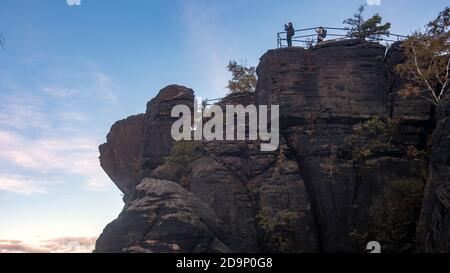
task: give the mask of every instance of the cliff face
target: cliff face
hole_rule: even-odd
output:
[[[134,189],[142,177],[141,156],[141,138],[143,131],[143,127],[144,115],[131,116],[124,120],[116,122],[112,127],[109,134],[107,136],[107,142],[99,147],[100,153],[100,163],[102,167],[119,189],[126,195],[134,191]]]
[[[264,55],[258,68],[258,84],[255,93],[231,95],[223,99],[218,105],[235,104],[280,105],[280,149],[274,152],[261,152],[258,141],[205,141],[192,143],[181,149],[189,154],[187,159],[175,160],[169,156],[172,146],[170,109],[177,104],[193,105],[193,90],[180,86],[170,86],[162,90],[148,105],[146,114],[129,118],[113,126],[105,144],[100,147],[102,166],[125,195],[125,207],[117,219],[107,226],[97,242],[96,252],[341,252],[359,252],[372,237],[373,204],[400,180],[423,185],[428,177],[428,157],[417,156],[417,152],[427,149],[427,140],[434,128],[432,107],[425,101],[415,98],[402,99],[397,93],[405,83],[393,73],[393,67],[404,58],[397,44],[388,51],[379,44],[356,41],[342,41],[323,44],[312,49],[293,48],[272,50]],[[426,251],[437,251],[435,240],[441,243],[441,238],[448,235],[448,159],[436,150],[448,147],[447,111],[441,110],[442,114],[433,138],[434,143],[429,178],[421,220],[424,232],[419,245],[427,245]],[[412,213],[414,220],[419,221],[419,213]],[[138,162],[137,167],[129,162]],[[439,230],[433,222],[439,223]]]
[[[163,158],[170,153],[172,142],[170,135],[171,126],[177,119],[171,118],[171,111],[173,106],[180,104],[188,105],[193,107],[193,90],[179,85],[170,85],[160,91],[158,95],[147,104],[147,109],[146,113],[129,117],[127,119],[116,122],[112,127],[107,137],[107,142],[99,147],[100,153],[100,162],[102,167],[116,185],[124,194],[124,201],[132,194],[142,178],[146,177],[154,168],[163,163]]]
[[[425,252],[435,252],[450,253],[450,216],[449,212],[450,208],[450,95],[447,93],[437,110],[436,118],[437,122],[436,128],[433,134],[432,142],[433,144],[430,160],[429,179],[426,188],[419,230],[419,239],[421,243],[419,250]]]

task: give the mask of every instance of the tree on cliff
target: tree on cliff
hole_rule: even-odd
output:
[[[232,73],[232,79],[228,83],[227,87],[231,93],[244,92],[251,92],[255,91],[257,79],[256,72],[256,67],[249,67],[244,64],[239,64],[233,60],[229,62],[227,67],[228,71]]]
[[[352,18],[349,18],[343,21],[343,23],[348,25],[348,31],[347,35],[351,37],[362,39],[367,39],[365,38],[374,39],[379,39],[380,35],[389,35],[389,31],[391,24],[389,23],[381,24],[383,18],[378,14],[373,15],[372,17],[367,20],[364,19],[363,14],[365,9],[365,5],[361,5],[357,10],[357,11]]]
[[[396,67],[396,71],[405,79],[411,82],[405,86],[401,93],[404,97],[413,96],[419,96],[430,101],[435,105],[438,105],[446,91],[448,91],[450,84],[450,32],[449,28],[450,24],[450,8],[448,7],[440,13],[436,19],[428,23],[424,32],[417,31],[410,36],[407,40],[402,43],[406,57],[404,62]]]

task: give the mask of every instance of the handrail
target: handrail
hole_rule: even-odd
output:
[[[231,93],[227,95],[224,97],[213,99],[206,99],[201,102],[203,102],[208,106],[216,104],[213,102],[220,103],[223,99],[228,98],[231,96],[234,98],[238,98],[248,96],[249,93],[252,93],[252,91],[249,91],[245,92],[239,92]],[[212,102],[214,103],[211,103]]]
[[[301,43],[306,47],[311,47],[318,43],[314,38],[318,36],[315,30],[321,27],[311,27],[313,28],[306,28],[295,30],[296,34],[300,32],[307,32],[314,31],[314,33],[298,35],[292,37],[292,43],[295,44]],[[337,37],[337,39],[330,39],[333,40],[342,40],[356,38],[347,34],[350,29],[346,28],[330,27],[322,27],[326,30],[332,30],[336,31],[327,33],[327,37]],[[385,35],[379,35],[379,38],[367,38],[368,41],[372,41],[392,43],[403,40],[407,38],[407,36],[396,34],[387,34]],[[287,31],[277,32],[277,48],[282,48],[287,46],[287,38],[282,36],[287,34]]]

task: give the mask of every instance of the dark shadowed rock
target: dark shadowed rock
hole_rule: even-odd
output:
[[[180,183],[180,180],[188,174],[188,171],[187,166],[184,166],[180,164],[170,162],[166,162],[166,163],[160,165],[155,169],[152,172],[150,176],[154,178],[168,180]]]
[[[406,148],[425,151],[428,136],[434,128],[432,109],[426,101],[415,98],[404,99],[398,94],[406,83],[395,75],[394,66],[404,60],[400,45],[395,43],[387,53],[383,45],[357,40],[347,40],[320,44],[312,49],[288,48],[267,51],[257,68],[259,77],[256,92],[229,95],[217,104],[223,107],[228,104],[280,105],[280,149],[273,152],[260,152],[260,141],[199,141],[190,161],[182,164],[165,159],[172,147],[171,126],[176,119],[170,117],[172,107],[179,104],[193,106],[193,90],[177,85],[167,86],[148,104],[146,114],[120,122],[112,128],[107,144],[101,147],[102,166],[121,190],[128,194],[124,210],[116,220],[107,226],[97,243],[96,252],[362,252],[352,236],[356,231],[365,234],[370,229],[369,208],[391,183],[399,179],[410,181],[422,181],[427,174],[428,158],[414,158],[405,154]],[[449,203],[449,147],[448,104],[442,103],[438,112],[438,126],[434,134],[430,173],[423,209],[421,241],[426,251],[448,251]],[[391,118],[399,121],[395,131],[380,145],[374,146],[364,158],[355,157],[355,145],[347,140],[353,138],[363,143],[372,141],[358,136],[358,129],[373,117],[386,121]],[[140,170],[133,171],[128,161],[137,156],[142,164]],[[139,132],[140,138],[129,136],[129,132]],[[140,182],[142,177],[151,177]]]
[[[430,159],[429,180],[427,184],[426,189],[419,228],[419,239],[421,246],[419,251],[424,252],[450,252],[450,158],[450,94],[448,93],[441,102],[438,108],[437,115],[437,125],[433,134],[432,145],[432,150]]]
[[[212,209],[194,195],[174,182],[154,179],[144,179],[137,187],[134,196],[126,205],[124,209],[117,219],[106,227],[96,244],[95,252],[99,253],[138,252],[150,253],[161,252],[171,253],[204,252],[231,252],[230,248],[223,242],[229,242],[228,235],[222,228],[222,223]]]
[[[132,193],[134,189],[143,177],[147,175],[155,168],[163,163],[163,158],[169,154],[171,149],[172,141],[170,134],[172,124],[176,119],[170,117],[171,113],[172,107],[178,104],[184,104],[193,107],[193,91],[185,87],[177,85],[170,85],[160,91],[157,96],[148,103],[146,113],[130,117],[113,125],[110,132],[107,137],[107,142],[100,146],[100,158],[101,166],[122,192],[127,196]]]
[[[266,251],[277,252],[314,252],[318,250],[314,220],[310,209],[311,207],[307,191],[299,173],[297,164],[287,146],[283,146],[283,155],[277,152],[260,152],[260,142],[254,141],[211,141],[200,143],[199,148],[204,155],[189,164],[190,171],[186,176],[189,190],[211,207],[222,221],[225,228],[236,243],[232,251],[243,252],[262,252]],[[279,218],[284,214],[293,216],[293,220],[287,227]],[[265,227],[267,220],[275,226],[274,230],[269,230]],[[288,241],[289,248],[284,247]]]
[[[411,161],[401,159],[403,154],[381,153],[371,156],[369,161],[356,165],[353,158],[348,159],[342,158],[337,152],[354,133],[355,128],[372,117],[383,119],[390,117],[392,111],[389,104],[390,80],[390,70],[385,62],[385,47],[379,44],[355,40],[327,43],[309,50],[294,48],[271,50],[262,57],[258,70],[259,81],[256,90],[257,103],[280,105],[280,116],[281,131],[296,158],[301,176],[307,189],[316,223],[320,250],[327,252],[356,251],[355,245],[350,236],[354,228],[368,219],[359,215],[357,207],[367,208],[380,193],[386,183],[395,179],[398,172],[406,173],[406,178],[415,176],[408,170],[416,165]],[[375,177],[381,175],[380,168],[386,173],[382,179],[376,179],[372,185],[366,177]],[[395,165],[386,162],[404,161],[402,165]],[[366,173],[364,177],[359,176],[363,169]],[[365,190],[368,185],[373,190]],[[367,215],[367,210],[362,213]]]
[[[248,190],[243,183],[228,170],[225,165],[220,162],[213,156],[205,156],[195,162],[192,172],[190,187],[191,191],[212,208],[215,210],[219,217],[230,230],[231,234],[239,244],[239,248],[235,251],[255,252],[259,251],[256,231],[253,219],[255,218],[256,212],[248,195]]]
[[[173,140],[172,139],[170,134],[172,125],[178,118],[172,118],[171,115],[172,108],[177,105],[187,105],[193,112],[193,103],[194,99],[193,90],[183,86],[175,85],[170,85],[160,91],[158,95],[147,104],[147,110],[144,116],[144,123],[142,147],[142,157],[144,173],[148,175],[155,168],[164,162],[164,157],[170,153]]]
[[[389,97],[391,106],[391,117],[400,120],[401,132],[392,140],[397,143],[419,147],[422,149],[426,149],[426,144],[423,140],[432,133],[433,125],[433,119],[434,107],[431,102],[419,96],[410,96],[406,97],[401,95],[401,92],[407,84],[415,84],[400,77],[395,71],[395,66],[401,63],[406,59],[400,42],[399,42],[392,45],[387,52],[386,59],[386,66],[389,71],[390,91]]]
[[[385,48],[377,43],[362,42],[358,40],[349,40],[330,44],[310,50],[294,48],[271,50],[262,57],[258,69],[258,83],[256,94],[258,104],[272,105],[276,104],[280,105],[282,123],[292,127],[295,122],[304,123],[305,119],[312,122],[322,119],[342,119],[344,123],[349,124],[349,120],[359,120],[376,115],[383,117],[388,115],[387,101],[388,75],[384,62]]]

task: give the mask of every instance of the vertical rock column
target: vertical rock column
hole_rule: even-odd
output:
[[[145,176],[149,175],[151,171],[164,162],[164,157],[170,154],[173,141],[171,134],[171,128],[173,124],[178,118],[171,118],[171,112],[173,107],[177,105],[185,105],[191,108],[193,112],[194,94],[193,90],[183,86],[175,85],[169,85],[160,91],[158,95],[147,104],[147,110],[144,116],[144,126],[142,140],[142,155],[141,153],[143,171]]]
[[[354,125],[373,116],[384,118],[390,115],[387,102],[388,88],[388,72],[384,63],[385,47],[376,43],[363,42],[356,40],[334,42],[310,49],[295,48],[272,50],[264,55],[258,68],[259,81],[256,92],[258,104],[280,105],[281,131],[291,149],[295,152],[302,176],[308,191],[316,221],[321,251],[329,252],[352,251],[349,235],[352,227],[352,204],[357,185],[351,168],[341,168],[340,173],[336,169],[339,163],[336,157],[337,149],[352,132]]]
[[[437,110],[436,118],[437,122],[436,128],[433,134],[432,145],[432,151],[430,159],[429,179],[426,188],[421,218],[418,231],[420,247],[419,251],[424,252],[443,252],[448,253],[450,250],[450,189],[450,94],[448,93],[441,102]]]

